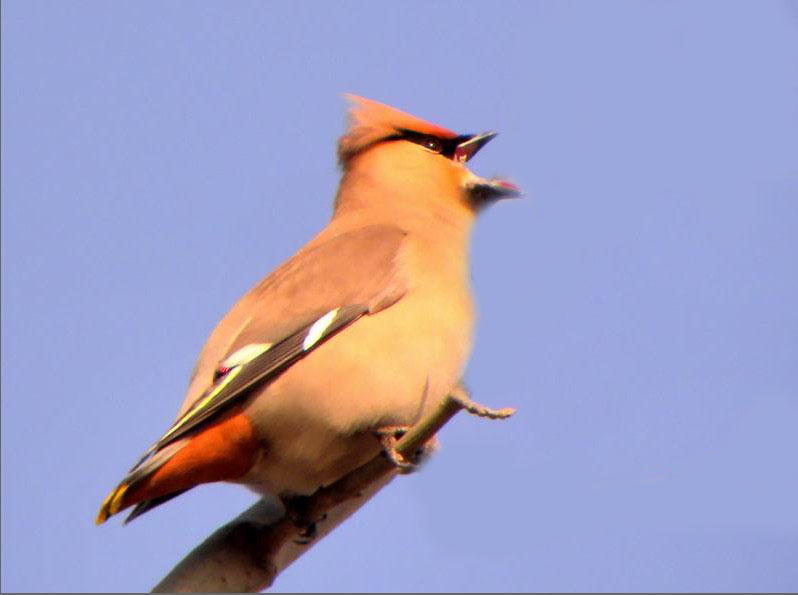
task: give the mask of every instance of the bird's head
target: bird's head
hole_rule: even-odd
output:
[[[398,199],[405,200],[410,196],[419,201],[450,201],[475,212],[499,199],[520,196],[518,186],[501,179],[480,177],[469,170],[466,164],[486,143],[496,136],[495,131],[476,134],[459,134],[381,103],[353,95],[346,95],[351,104],[349,128],[339,141],[338,150],[339,160],[346,176],[351,173],[358,183],[370,186],[378,185],[383,191],[395,190],[405,196]]]

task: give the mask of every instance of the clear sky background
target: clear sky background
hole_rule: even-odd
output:
[[[445,590],[797,590],[798,578],[798,3],[785,1],[565,2],[56,2],[5,0],[2,4],[2,590],[147,591],[201,539],[255,500],[243,487],[216,485],[194,490],[123,528],[117,519],[97,529],[92,522],[101,500],[177,412],[195,357],[211,328],[238,297],[326,224],[337,183],[333,146],[344,125],[343,91],[372,97],[459,131],[499,130],[501,134],[472,163],[476,172],[509,176],[527,190],[525,200],[499,204],[483,215],[473,238],[473,277],[481,319],[467,379],[478,401],[519,408],[516,418],[502,424],[460,415],[442,431],[443,449],[421,473],[397,480],[278,579],[276,590]]]

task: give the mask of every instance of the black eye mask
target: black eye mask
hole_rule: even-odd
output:
[[[458,145],[470,139],[472,135],[464,135],[453,138],[442,138],[431,135],[408,130],[401,130],[399,134],[386,138],[386,141],[402,140],[411,142],[423,146],[432,152],[440,154],[450,159],[454,158],[455,153]]]

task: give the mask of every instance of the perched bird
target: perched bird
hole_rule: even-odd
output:
[[[309,495],[372,459],[387,443],[380,438],[416,422],[458,384],[470,354],[474,319],[468,264],[469,238],[475,218],[482,208],[500,198],[519,195],[516,187],[507,181],[478,177],[465,165],[496,133],[460,135],[375,101],[351,96],[350,126],[337,145],[342,177],[330,223],[312,240],[247,293],[216,326],[199,355],[184,402],[173,424],[102,503],[96,523],[132,506],[128,521],[199,484],[217,481],[237,482],[270,496]]]

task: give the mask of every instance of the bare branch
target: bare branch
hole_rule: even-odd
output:
[[[269,587],[279,573],[352,514],[395,477],[399,469],[384,456],[380,455],[334,483],[320,489],[312,496],[293,499],[283,503],[263,499],[229,523],[220,528],[190,553],[154,588],[153,592],[257,592]],[[395,445],[395,451],[405,459],[412,459],[459,410],[464,409],[473,414],[492,419],[503,419],[512,415],[513,409],[491,410],[472,401],[463,387],[459,387],[443,400],[436,410],[413,426]],[[302,525],[313,527],[307,543],[299,543]]]

